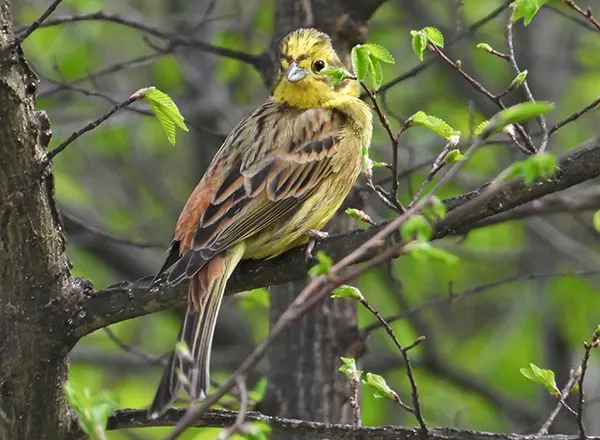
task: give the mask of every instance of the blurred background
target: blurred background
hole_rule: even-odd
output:
[[[139,89],[153,84],[176,101],[191,131],[178,133],[178,143],[171,147],[158,122],[143,103],[121,111],[55,158],[56,194],[64,219],[73,274],[91,279],[96,289],[152,274],[159,268],[180,210],[227,133],[270,92],[252,58],[223,56],[201,47],[180,47],[149,31],[104,20],[72,20],[74,16],[102,11],[167,33],[180,32],[212,45],[258,56],[272,43],[275,2],[263,0],[172,0],[168,1],[65,0],[49,20],[72,18],[38,30],[23,43],[26,56],[40,78],[39,107],[47,111],[52,122],[53,146]],[[592,224],[593,211],[600,208],[600,194],[591,182],[561,194],[557,213],[503,222],[444,239],[437,244],[460,257],[457,265],[421,261],[405,256],[361,276],[357,286],[384,316],[418,308],[417,312],[392,322],[401,342],[407,345],[423,334],[427,340],[411,353],[428,425],[508,432],[531,432],[545,420],[556,402],[544,389],[525,378],[519,370],[531,363],[554,371],[560,389],[583,355],[582,341],[589,340],[600,319],[598,235]],[[506,53],[505,27],[511,14],[507,1],[484,0],[387,0],[377,10],[370,21],[368,40],[388,47],[397,63],[384,66],[384,85],[420,64],[412,51],[409,31],[432,25],[443,31],[447,42],[462,37],[443,51],[493,92],[502,92],[515,76],[507,62],[475,47],[482,41]],[[515,25],[515,48],[520,68],[529,70],[528,81],[536,99],[554,101],[557,107],[548,117],[549,126],[584,107],[600,95],[600,33],[566,7],[555,3],[543,7],[529,26]],[[161,370],[159,358],[171,349],[180,325],[181,311],[174,310],[123,322],[82,339],[71,356],[70,379],[74,386],[113,392],[122,407],[145,408],[152,400]],[[426,59],[427,68],[387,89],[380,99],[395,131],[402,120],[420,110],[441,118],[464,134],[460,147],[466,147],[474,127],[498,111],[494,104],[478,93],[451,68]],[[269,292],[261,289],[225,298],[216,332],[212,363],[215,381],[220,382],[239,365],[269,330]],[[444,148],[443,138],[416,126],[402,136],[400,146],[401,181],[399,191],[401,202],[408,202],[427,174],[431,161]],[[524,155],[503,135],[498,135],[466,164],[456,179],[438,194],[443,199],[476,188]],[[410,389],[399,354],[382,328],[370,330],[362,369],[382,375],[409,402]],[[549,139],[548,150],[559,155],[598,134],[600,115],[596,110],[561,129]],[[362,409],[364,425],[416,425],[413,417],[388,401],[374,399],[370,390],[363,390]],[[594,352],[586,380],[587,404],[585,418],[589,435],[600,435],[600,358]],[[26,25],[37,18],[49,2],[38,0],[14,0],[15,25]],[[395,217],[359,180],[356,192],[365,203],[364,210],[377,222]],[[382,127],[376,122],[371,156],[378,161],[391,162],[391,146]],[[108,439],[162,438],[168,428],[108,432]],[[564,410],[553,429],[562,432],[576,433],[575,419]],[[250,385],[260,397],[267,365],[262,362],[250,378]],[[219,429],[195,429],[181,438],[212,439]],[[375,318],[359,308],[359,327],[369,329]],[[563,203],[583,198],[596,198],[580,211]],[[506,96],[507,105],[525,100],[521,89]],[[600,12],[599,0],[580,0],[580,7],[592,6]],[[378,168],[374,181],[385,180],[390,171]],[[530,133],[539,129],[531,122]]]

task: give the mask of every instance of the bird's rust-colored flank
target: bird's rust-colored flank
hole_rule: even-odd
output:
[[[313,29],[300,29],[287,36],[281,43],[280,71],[271,97],[232,130],[188,200],[177,223],[169,255],[160,273],[170,268],[168,282],[174,284],[190,279],[188,311],[179,337],[189,348],[193,362],[174,355],[165,373],[151,409],[153,416],[159,415],[175,397],[181,385],[177,369],[188,378],[186,392],[194,398],[203,397],[209,382],[210,349],[216,320],[227,279],[242,258],[268,259],[307,241],[307,231],[322,228],[343,202],[361,170],[361,146],[371,144],[372,118],[369,107],[358,98],[359,86],[355,80],[347,79],[331,88],[329,76],[318,73],[329,65],[344,67],[332,47],[328,36]]]

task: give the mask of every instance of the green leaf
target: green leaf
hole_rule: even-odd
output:
[[[368,215],[361,210],[360,210],[353,208],[348,208],[345,210],[345,214],[349,216],[374,226],[375,222]]]
[[[551,0],[516,0],[509,5],[513,8],[513,13],[511,17],[511,22],[515,22],[522,18],[526,26],[530,23],[533,18],[540,8]]]
[[[268,440],[271,432],[271,428],[269,424],[264,422],[254,422],[250,424],[244,424],[243,434],[243,438],[250,440]]]
[[[143,95],[142,100],[148,103],[155,114],[167,136],[170,143],[174,146],[176,139],[176,125],[187,132],[188,130],[184,122],[184,120],[177,106],[169,96],[163,92],[153,87],[152,87],[135,92]]]
[[[359,289],[353,286],[346,285],[342,285],[333,290],[330,298],[343,298],[354,299],[358,301],[363,301],[363,296]]]
[[[353,69],[355,75],[360,82],[365,81],[367,75],[372,74],[374,69],[373,64],[369,56],[369,52],[361,45],[357,45],[353,47],[351,54]]]
[[[394,64],[395,62],[394,58],[388,50],[384,47],[380,45],[376,44],[369,43],[361,46],[366,49],[372,57],[380,61],[385,63]]]
[[[427,242],[431,237],[432,233],[432,229],[430,224],[423,216],[419,215],[415,215],[408,218],[401,226],[401,234],[402,240],[406,241],[410,241],[416,238],[417,240]]]
[[[541,101],[537,102],[526,102],[518,104],[501,111],[491,118],[485,130],[497,130],[502,128],[507,125],[523,122],[539,116],[553,109],[554,108],[554,104],[550,102]]]
[[[370,373],[366,373],[366,380],[363,380],[363,383],[370,386],[375,389],[374,396],[376,398],[386,398],[395,401],[399,400],[397,393],[392,390],[387,384],[385,380],[382,376]]]
[[[118,403],[109,395],[104,393],[92,396],[87,388],[82,391],[77,390],[67,381],[63,387],[65,394],[70,405],[77,415],[78,423],[82,430],[93,440],[101,440],[105,438],[104,433],[109,414],[118,407]]]
[[[342,364],[339,369],[340,373],[341,372],[346,376],[349,381],[353,381],[358,379],[362,375],[362,371],[358,370],[356,364],[355,359],[342,357],[341,356]]]
[[[333,66],[328,66],[318,73],[332,77],[331,78],[330,86],[333,87],[340,83],[342,81],[349,77],[349,73],[341,68]]]
[[[600,210],[599,210],[595,212],[593,216],[593,223],[596,230],[600,232]],[[598,328],[600,331],[600,324]]]
[[[323,251],[318,251],[316,255],[317,265],[313,266],[309,271],[309,275],[314,277],[320,275],[324,274],[328,274],[331,267],[332,267],[333,263],[332,259]]]
[[[459,260],[456,256],[449,252],[434,246],[427,242],[419,241],[414,241],[407,244],[404,248],[404,252],[409,253],[419,260],[426,261],[430,260],[439,261],[446,264],[454,264]]]
[[[261,377],[257,383],[252,390],[249,391],[248,396],[251,399],[258,402],[262,400],[266,392],[267,386],[267,381],[266,377]]]
[[[529,185],[536,180],[551,177],[556,172],[557,166],[557,158],[553,154],[544,152],[546,153],[538,153],[533,155],[522,161],[521,170],[521,174],[524,179],[525,184]]]
[[[434,116],[428,115],[421,111],[419,111],[411,117],[414,124],[420,124],[451,142],[457,144],[461,136],[461,132],[453,128],[441,119]]]
[[[413,36],[411,44],[413,51],[422,62],[423,62],[425,49],[427,48],[427,36],[421,31],[414,31],[414,30],[409,33]]]
[[[446,215],[446,209],[444,204],[437,196],[433,196],[430,200],[429,204],[423,209],[423,211],[430,221],[434,221],[438,219],[443,219]]]
[[[444,163],[447,164],[458,162],[464,158],[464,157],[460,152],[460,150],[456,149],[452,149],[454,150],[449,151],[445,157],[444,158]]]
[[[383,73],[381,65],[381,62],[370,54],[370,58],[373,66],[373,74],[369,76],[371,78],[371,82],[370,86],[372,90],[378,90],[381,86],[383,82]]]
[[[510,88],[517,88],[523,83],[526,78],[528,74],[528,70],[524,70],[518,74],[513,80],[510,85]]]
[[[444,46],[444,38],[442,32],[438,29],[434,27],[426,27],[422,29],[430,43],[438,47],[443,48]]]
[[[555,397],[560,397],[560,392],[556,385],[555,380],[555,375],[552,370],[542,369],[538,367],[534,364],[530,363],[528,368],[521,368],[520,371],[524,376],[532,381],[540,384],[546,388],[549,392],[549,393]]]
[[[483,50],[484,50],[487,52],[492,52],[493,50],[493,49],[489,44],[485,43],[481,42],[483,43],[478,43],[476,46],[476,48]]]
[[[489,120],[486,120],[482,122],[475,128],[474,133],[475,136],[479,136],[486,128],[489,122]]]

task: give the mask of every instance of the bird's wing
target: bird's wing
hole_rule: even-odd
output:
[[[318,184],[331,173],[331,158],[335,151],[343,118],[342,114],[322,109],[312,109],[304,111],[283,110],[275,104],[267,103],[236,127],[213,161],[201,182],[190,197],[178,222],[175,238],[181,258],[176,262],[169,276],[169,282],[176,283],[197,273],[213,256],[238,242],[258,233],[296,210]]]

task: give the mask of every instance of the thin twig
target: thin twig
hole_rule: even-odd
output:
[[[73,215],[68,211],[62,210],[61,212],[62,216],[66,218],[75,226],[101,239],[124,245],[143,249],[150,248],[160,248],[162,249],[166,247],[166,243],[154,242],[141,242],[133,240],[121,238],[103,231],[94,227]]]
[[[571,370],[571,376],[569,380],[561,392],[558,398],[558,402],[556,406],[548,418],[537,433],[536,435],[539,436],[546,435],[548,431],[564,404],[565,399],[569,396],[578,378],[577,372]]]
[[[50,5],[43,14],[28,27],[22,35],[17,38],[9,45],[4,49],[3,53],[8,53],[13,50],[17,47],[43,23],[54,11],[63,0],[54,0]]]
[[[126,100],[118,104],[105,114],[104,115],[89,123],[85,126],[71,134],[68,138],[55,148],[47,153],[47,160],[50,161],[58,154],[62,152],[68,146],[74,141],[85,133],[92,130],[105,121],[115,113],[121,109],[141,99],[144,95],[138,91],[132,95]]]
[[[113,64],[105,68],[69,82],[68,85],[72,85],[79,84],[86,81],[93,81],[103,76],[118,72],[124,69],[129,68],[144,66],[155,59],[162,56],[170,54],[174,50],[175,46],[171,45],[165,48],[155,52],[128,60]],[[42,98],[48,97],[64,89],[64,84],[44,91],[38,94],[41,99]]]
[[[588,7],[586,11],[582,9],[572,0],[562,0],[565,4],[587,19],[599,32],[600,30],[600,22],[593,16],[591,7]]]
[[[398,140],[400,135],[405,128],[401,129],[398,135],[394,135],[387,117],[385,113],[381,109],[377,101],[375,92],[370,90],[365,84],[361,82],[361,85],[367,94],[373,104],[375,111],[391,142],[392,150],[392,188],[389,201],[395,211],[401,214],[406,210],[399,201],[398,196]]]
[[[583,421],[584,399],[584,381],[589,361],[591,349],[598,347],[600,343],[600,327],[594,331],[591,343],[584,342],[585,353],[581,365],[581,369],[578,382],[578,408],[576,418],[578,426],[580,440],[586,440],[586,435]]]
[[[580,117],[584,114],[600,105],[600,95],[594,101],[584,108],[552,126],[548,131],[549,135],[551,135],[567,124],[574,121]]]
[[[460,34],[455,37],[450,41],[446,43],[446,47],[449,47],[463,38],[471,34],[476,30],[483,26],[497,17],[508,7],[513,0],[506,0],[504,3],[490,13],[471,25]],[[399,83],[416,76],[422,71],[434,64],[435,58],[431,57],[422,62],[416,66],[408,70],[408,71],[380,87],[379,92],[382,93],[388,90]]]
[[[522,276],[510,277],[496,281],[471,287],[459,293],[450,292],[450,295],[436,295],[436,297],[418,306],[384,318],[389,323],[412,316],[428,308],[443,305],[454,302],[469,296],[480,293],[492,288],[511,283],[550,278],[556,277],[579,276],[588,276],[599,275],[600,271],[572,271],[568,272],[533,273]],[[362,335],[366,335],[382,327],[381,323],[376,322],[365,327],[361,330]]]
[[[165,367],[165,360],[166,356],[158,357],[154,357],[134,346],[124,342],[114,333],[110,327],[105,327],[103,329],[108,338],[117,345],[120,349],[124,351],[132,354],[139,358],[144,360],[151,364],[159,364]]]
[[[415,193],[407,206],[409,208],[413,206],[429,183],[430,183],[437,174],[445,165],[444,161],[447,155],[452,148],[456,147],[456,142],[452,141],[448,141],[439,155],[435,159],[430,171],[424,180],[419,188]]]
[[[521,74],[521,71],[517,63],[515,53],[513,39],[512,23],[510,21],[506,27],[507,37],[507,43],[509,51],[509,61],[517,75]],[[540,145],[537,150],[539,152],[544,152],[546,148],[549,136],[545,118],[543,114],[541,114],[536,118],[540,127],[542,134],[542,139]],[[523,88],[526,96],[529,101],[535,103],[535,100],[529,87],[526,77],[521,84]]]
[[[464,71],[460,65],[448,58],[442,50],[433,44],[428,44],[428,48],[447,64],[457,71],[473,88],[496,104],[502,110],[506,109],[506,107],[502,101],[501,96],[493,94],[480,83]],[[514,124],[521,137],[525,143],[525,145],[530,154],[535,154],[536,150],[530,137],[525,130],[520,124]]]
[[[377,310],[371,306],[363,295],[360,295],[359,300],[363,306],[377,318],[385,329],[392,340],[401,353],[406,365],[406,373],[410,383],[412,391],[412,396],[413,408],[408,407],[398,399],[397,403],[402,407],[413,414],[417,420],[424,436],[427,434],[428,430],[422,414],[417,384],[413,372],[411,363],[407,353],[411,349],[420,344],[425,338],[421,336],[409,346],[403,347],[397,338],[394,331]]]
[[[248,407],[248,395],[245,376],[241,375],[236,378],[236,386],[240,396],[240,409],[236,417],[235,421],[232,425],[221,432],[216,438],[218,440],[227,440],[235,434],[239,432],[242,427],[244,423]]]

